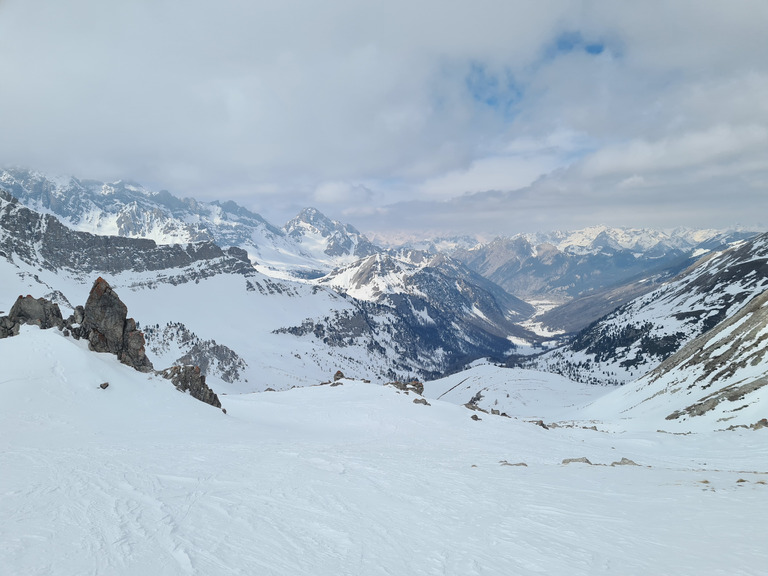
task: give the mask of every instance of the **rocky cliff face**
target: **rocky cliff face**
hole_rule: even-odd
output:
[[[42,215],[23,206],[11,195],[0,189],[0,255],[12,260],[16,259],[55,271],[65,269],[79,274],[114,273],[129,270],[139,272],[185,267],[197,262],[207,263],[199,272],[203,276],[226,272],[248,275],[254,271],[244,251],[235,247],[225,251],[211,242],[183,245],[157,245],[153,240],[112,236],[98,236],[88,233],[75,231],[65,226],[54,216]]]

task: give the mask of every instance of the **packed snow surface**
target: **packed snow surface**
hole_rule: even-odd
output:
[[[285,391],[221,396],[227,414],[176,391],[168,381],[123,367],[111,355],[94,353],[56,331],[25,327],[19,336],[0,341],[0,565],[6,574],[298,575],[543,574],[689,574],[758,575],[768,564],[764,525],[768,507],[768,447],[764,430],[684,435],[643,432],[608,433],[578,428],[545,429],[524,421],[474,412],[434,398],[428,406],[414,403],[415,396],[392,388],[344,380],[337,386],[316,386]],[[563,459],[586,457],[593,463],[562,464]],[[639,464],[610,467],[624,457]]]

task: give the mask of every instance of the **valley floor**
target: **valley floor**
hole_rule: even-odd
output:
[[[355,382],[270,393],[222,396],[227,414],[178,393],[167,381],[139,374],[54,332],[25,329],[20,336],[0,342],[3,364],[0,387],[0,564],[7,574],[299,575],[538,574],[594,574],[759,575],[768,567],[765,520],[768,515],[768,447],[763,430],[683,435],[562,428],[548,430],[523,420],[483,414],[475,422],[466,408],[433,399],[427,407],[393,388]],[[563,459],[581,457],[592,462],[563,464]],[[625,457],[639,465],[609,466]]]

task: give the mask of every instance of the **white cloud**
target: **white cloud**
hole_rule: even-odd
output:
[[[689,133],[666,138],[653,142],[638,140],[612,147],[605,147],[587,159],[584,164],[584,174],[588,177],[593,177],[614,174],[672,170],[676,169],[703,166],[713,162],[724,161],[750,154],[757,150],[764,152],[765,164],[768,169],[768,127],[759,125],[739,126],[717,125],[706,131]]]
[[[368,188],[361,184],[334,181],[336,182],[326,182],[317,187],[314,193],[314,200],[318,203],[326,205],[358,203],[369,203],[373,196],[373,192]]]
[[[0,5],[0,164],[17,163],[51,171],[105,179],[131,178],[186,196],[233,198],[279,221],[304,205],[317,203],[352,214],[376,214],[376,226],[395,226],[402,214],[385,206],[420,199],[417,209],[434,210],[432,202],[490,189],[511,190],[536,182],[529,191],[508,197],[476,196],[472,202],[441,202],[436,223],[447,227],[468,222],[515,221],[519,212],[529,214],[523,224],[565,221],[584,206],[585,215],[626,218],[625,206],[651,219],[655,211],[638,209],[633,202],[701,198],[700,190],[722,190],[728,179],[749,190],[765,190],[768,122],[768,3],[760,0],[725,3],[718,0],[607,2],[556,0],[534,4],[517,0],[388,2],[286,0],[282,2],[146,0],[118,3],[95,0],[4,0]],[[696,213],[723,214],[713,194]]]
[[[442,198],[446,199],[468,193],[473,193],[491,190],[513,190],[528,186],[538,178],[558,167],[560,163],[556,156],[538,155],[536,156],[499,156],[483,158],[475,161],[465,170],[456,170],[428,180],[417,187],[418,192],[426,198]]]

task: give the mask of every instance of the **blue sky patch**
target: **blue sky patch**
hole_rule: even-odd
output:
[[[522,89],[516,82],[512,73],[508,70],[498,73],[491,72],[483,63],[473,62],[465,78],[466,88],[475,101],[499,111],[506,115],[511,115],[513,106],[521,100],[523,93]]]
[[[591,40],[587,41],[579,31],[566,31],[557,36],[553,43],[546,50],[548,56],[553,58],[561,54],[566,54],[574,52],[584,52],[590,55],[598,55],[604,52],[606,48],[605,44],[600,41]]]

